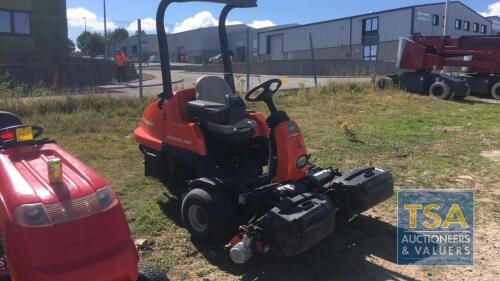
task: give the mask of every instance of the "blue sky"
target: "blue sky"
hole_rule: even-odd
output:
[[[394,8],[420,4],[439,2],[435,0],[361,0],[342,1],[332,0],[259,0],[259,8],[235,10],[230,16],[230,21],[236,21],[250,24],[256,20],[270,22],[277,24],[297,23],[301,24],[343,17]],[[129,22],[138,18],[154,18],[159,0],[106,0],[108,8],[108,18],[118,21]],[[166,24],[173,27],[200,12],[206,11],[217,17],[220,11],[221,5],[195,2],[186,4],[174,4],[167,12]],[[67,0],[67,9],[84,8],[72,11],[71,15],[76,16],[87,13],[83,9],[94,14],[99,19],[103,16],[102,0]],[[500,1],[490,0],[465,0],[461,1],[478,12],[487,12],[490,4],[498,3],[494,13],[500,13]],[[206,20],[207,13],[192,20],[191,24],[196,21],[210,22],[213,18]]]

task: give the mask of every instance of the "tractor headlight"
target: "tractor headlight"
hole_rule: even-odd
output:
[[[27,204],[18,206],[14,211],[15,220],[19,225],[27,227],[42,227],[51,226],[52,224],[50,220],[47,212],[43,204],[39,203],[37,204]]]
[[[302,169],[303,168],[307,165],[308,161],[308,157],[307,155],[303,155],[299,157],[296,162],[296,166],[298,169]]]
[[[101,206],[103,211],[109,210],[110,209],[118,204],[118,200],[117,197],[110,187],[105,187],[96,191],[96,196],[98,201]]]

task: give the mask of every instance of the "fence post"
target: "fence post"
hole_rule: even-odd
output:
[[[312,58],[313,69],[315,85],[316,89],[318,87],[317,72],[315,58],[314,48],[313,44],[312,33],[309,33],[310,44],[311,60]]]
[[[106,3],[106,0],[103,0],[103,4],[104,18],[104,34],[105,52],[105,57],[108,58],[109,56],[108,44],[108,40],[107,21]]]
[[[141,99],[142,99],[144,95],[143,90],[143,67],[142,62],[143,58],[142,49],[142,34],[141,19],[138,19],[138,47],[139,67],[139,94]]]
[[[247,92],[251,91],[250,90],[250,58],[251,54],[250,49],[250,29],[251,28],[247,27],[246,32],[246,63],[247,81]]]

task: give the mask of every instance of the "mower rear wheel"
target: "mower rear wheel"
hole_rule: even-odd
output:
[[[139,273],[138,280],[136,281],[167,281],[169,280],[166,275],[166,273],[154,267],[148,265],[140,264],[139,265]]]
[[[214,243],[223,242],[236,232],[237,228],[237,220],[235,214],[235,209],[234,204],[224,192],[215,190],[206,190],[197,188],[190,191],[184,198],[182,205],[182,216],[184,224],[191,234],[193,238],[200,240]]]
[[[500,100],[500,82],[498,82],[494,84],[491,90],[491,96],[496,100]]]
[[[431,85],[431,86],[429,90],[429,95],[436,98],[444,100],[446,100],[450,98],[452,94],[450,86],[447,83],[443,82],[436,82]]]

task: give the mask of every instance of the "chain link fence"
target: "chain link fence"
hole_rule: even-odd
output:
[[[145,47],[146,42],[142,42],[143,46],[140,45],[141,35],[145,36],[144,31],[140,32],[138,22],[110,21],[82,18],[61,19],[56,17],[29,14],[29,17],[24,24],[14,20],[10,29],[0,30],[0,81],[3,85],[8,84],[13,89],[18,90],[33,87],[47,87],[53,89],[86,89],[90,87],[118,85],[118,68],[114,57],[120,50],[128,56],[128,62],[125,68],[125,82],[133,83],[139,79],[138,63],[147,61],[148,54],[141,55],[141,47]],[[128,42],[127,46],[120,45],[124,40]]]
[[[161,93],[160,51],[156,34],[156,22],[152,19],[132,21],[103,20],[92,18],[61,18],[30,14],[23,26],[22,21],[14,20],[10,29],[0,29],[0,82],[2,89],[8,88],[19,96],[28,96],[36,88],[42,87],[59,93],[88,91],[90,89],[107,92],[125,92],[133,95],[156,94]],[[335,52],[348,50],[344,46],[339,50],[315,48],[316,42],[322,42],[326,38],[307,38],[306,49],[291,53],[283,53],[277,58],[273,47],[268,46],[279,38],[260,37],[261,29],[255,29],[242,24],[234,24],[227,27],[235,78],[240,90],[245,90],[270,77],[298,77],[295,86],[315,85],[328,82],[331,76],[367,76],[395,72],[394,62],[368,61],[360,59],[331,59]],[[174,89],[191,87],[199,76],[209,73],[220,76],[223,71],[217,27],[211,27],[192,30],[184,30],[175,25],[167,25],[170,58],[173,72]],[[123,82],[115,57],[120,52],[125,53],[127,60]],[[314,76],[314,85],[303,81],[312,81]]]

